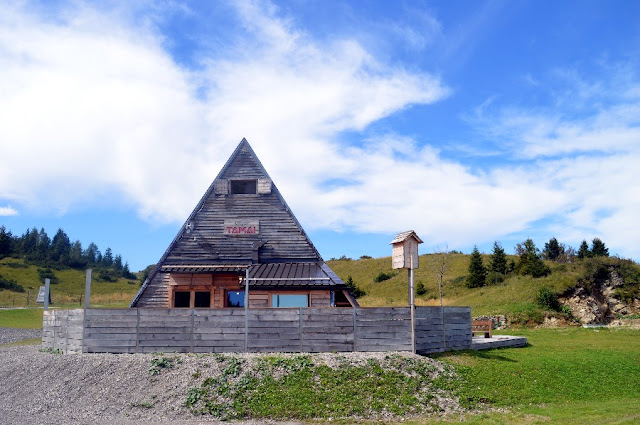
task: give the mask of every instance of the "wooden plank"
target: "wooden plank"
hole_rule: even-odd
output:
[[[306,352],[353,352],[353,344],[339,344],[335,343],[323,344],[325,343],[320,344],[305,343],[303,346],[303,351]]]
[[[183,334],[158,333],[154,334],[139,334],[139,340],[141,344],[146,341],[184,341],[188,342],[190,339],[190,334]]]
[[[206,328],[202,328],[196,327],[194,330],[194,338],[198,335],[217,334],[244,334],[244,328],[239,326],[237,327],[226,327]]]

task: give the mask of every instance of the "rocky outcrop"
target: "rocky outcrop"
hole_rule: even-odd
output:
[[[615,289],[620,286],[624,285],[624,281],[616,273],[612,271],[609,279],[605,281],[600,285],[594,285],[588,290],[583,287],[574,287],[559,298],[560,304],[568,306],[571,310],[571,314],[582,324],[605,324],[610,322],[619,316],[640,313],[640,300],[636,299],[628,303],[624,302],[616,296]]]

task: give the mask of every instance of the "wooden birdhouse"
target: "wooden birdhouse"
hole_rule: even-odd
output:
[[[418,268],[418,245],[423,242],[412,229],[398,234],[390,244],[392,245],[392,269],[414,269]]]

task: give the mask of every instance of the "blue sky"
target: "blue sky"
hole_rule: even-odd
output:
[[[156,262],[239,141],[245,136],[324,258],[390,255],[389,242],[397,232],[414,228],[424,241],[423,254],[445,247],[469,252],[475,244],[487,253],[496,239],[511,253],[515,244],[531,237],[541,249],[552,235],[572,246],[598,236],[617,255],[640,259],[640,97],[640,3],[633,1],[423,1],[294,1],[140,2],[24,1],[0,6],[0,223],[17,235],[34,226],[44,227],[51,236],[61,226],[72,239],[120,253],[134,271]]]

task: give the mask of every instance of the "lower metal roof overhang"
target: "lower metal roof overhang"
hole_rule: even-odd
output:
[[[231,273],[244,274],[246,270],[251,265],[213,265],[191,264],[185,264],[175,265],[168,264],[161,267],[161,272],[178,273]]]
[[[232,273],[242,275],[249,269],[249,283],[251,287],[280,287],[301,288],[344,288],[344,283],[338,278],[327,273],[325,264],[317,262],[291,262],[289,263],[266,263],[249,265],[245,264],[168,264],[161,266],[161,272],[176,273],[207,274],[212,273]]]

